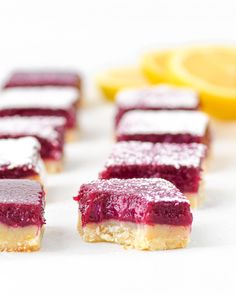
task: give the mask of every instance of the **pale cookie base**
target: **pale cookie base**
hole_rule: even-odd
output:
[[[63,160],[45,160],[44,162],[46,169],[46,170],[49,174],[58,173],[62,171],[63,169]]]
[[[38,182],[42,185],[44,185],[40,175],[38,174],[36,175],[31,176],[24,178],[27,179],[34,180]]]
[[[27,179],[36,181],[43,185],[40,175],[36,174],[38,175],[26,176],[28,177],[18,178],[21,179]]]
[[[69,143],[72,142],[76,141],[78,139],[77,128],[70,128],[72,129],[67,129],[65,135],[65,142]]]
[[[190,203],[191,208],[197,208],[202,205],[206,197],[205,192],[205,186],[203,181],[202,180],[199,187],[199,191],[196,193],[184,193],[184,194],[188,199]]]
[[[79,94],[76,102],[76,106],[77,110],[80,110],[82,106],[83,107],[85,103],[85,102],[83,94],[81,89],[78,87],[78,90]]]
[[[33,180],[39,182],[42,186],[44,189],[45,193],[47,193],[47,187],[46,183],[45,178],[41,177],[43,176],[36,175],[35,176],[24,178],[25,179]]]
[[[214,158],[213,154],[212,147],[208,147],[207,150],[207,154],[205,158],[203,160],[201,166],[203,174],[204,175],[209,171],[211,164],[213,156]]]
[[[84,240],[88,242],[108,242],[120,244],[124,246],[124,248],[134,248],[140,250],[164,250],[171,249],[182,248],[186,247],[188,243],[191,230],[191,226],[182,226],[160,225],[154,225],[154,226],[142,224],[137,224],[130,222],[123,222],[112,220],[107,221],[99,223],[90,223],[83,227],[81,225],[81,219],[79,216],[78,226],[78,230]]]
[[[0,224],[0,251],[15,252],[27,252],[36,251],[40,249],[42,237],[43,235],[43,226],[41,229],[37,226],[33,226],[17,227],[18,228],[8,226],[3,224]]]

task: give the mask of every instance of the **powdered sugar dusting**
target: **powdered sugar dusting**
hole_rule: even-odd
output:
[[[78,91],[73,87],[57,87],[53,86],[53,87],[48,86],[46,87],[39,87],[9,88],[5,90],[1,93],[0,106],[1,110],[5,109],[18,108],[39,108],[44,109],[48,108],[55,109],[63,109],[70,108],[74,104],[75,104],[78,98]]]
[[[30,117],[13,116],[11,117],[4,117],[0,118],[0,135],[8,137],[21,136],[37,136],[51,140],[58,139],[58,131],[56,128],[65,126],[65,119],[61,117],[55,117],[51,116],[49,117],[45,116],[41,117],[40,116]]]
[[[196,109],[199,104],[199,100],[198,96],[196,92],[190,89],[186,88],[179,88],[166,85],[158,85],[160,86],[138,89],[134,89],[124,90],[118,93],[116,98],[117,106],[122,109],[129,108],[147,108],[174,109],[178,108],[191,109]]]
[[[204,136],[208,125],[209,120],[207,115],[201,112],[197,111],[170,111],[147,111],[136,110],[125,113],[120,122],[117,129],[117,135],[140,134],[189,134],[197,136]]]
[[[205,157],[206,149],[205,145],[201,144],[194,143],[190,144],[178,144],[160,143],[152,144],[154,143],[144,142],[131,141],[129,142],[119,142],[115,144],[110,155],[107,160],[105,166],[108,167],[116,166],[135,165],[169,165],[178,168],[182,166],[191,167],[200,167],[203,158]]]
[[[45,70],[37,69],[39,70],[31,69],[32,70],[27,69],[25,70],[24,70],[12,73],[6,85],[9,87],[29,86],[33,86],[60,85],[64,87],[69,85],[72,86],[77,87],[79,79],[80,79],[77,73],[76,73],[72,71],[59,71]]]
[[[0,170],[3,169],[5,170],[6,168],[11,169],[24,166],[35,170],[35,172],[39,173],[41,169],[40,156],[39,157],[40,144],[35,138],[31,137],[24,137],[26,138],[12,139],[0,139]]]
[[[39,182],[30,180],[22,179],[6,179],[2,180],[1,178],[0,183],[0,204],[16,204],[14,205],[21,204],[31,204],[44,206],[44,201],[43,197],[44,195],[42,187]]]
[[[126,179],[127,180],[114,178],[107,180],[96,180],[85,185],[88,188],[90,193],[95,192],[108,192],[118,197],[126,195],[127,197],[131,196],[135,198],[140,198],[148,202],[154,202],[154,203],[166,201],[167,202],[184,202],[188,203],[188,200],[186,198],[173,184],[166,180],[158,178]]]

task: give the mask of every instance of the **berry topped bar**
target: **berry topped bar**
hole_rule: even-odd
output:
[[[183,194],[172,184],[164,179],[156,178],[143,179],[121,179],[97,180],[81,186],[78,196],[73,198],[79,202],[79,215],[78,230],[85,241],[92,242],[97,242],[104,241],[118,243],[128,247],[144,250],[152,250],[182,248],[186,246],[188,242],[191,229],[192,219],[189,202]]]
[[[32,180],[8,179],[0,180],[0,251],[22,251],[26,252],[39,250],[43,233],[43,226],[45,222],[44,216],[45,198],[45,194],[42,187],[38,182]]]
[[[33,179],[38,181],[42,183],[42,176],[44,167],[40,155],[40,145],[36,138],[30,137],[23,137],[25,138],[13,139],[0,139],[0,179],[15,179],[22,178]]]
[[[25,116],[59,116],[65,118],[66,122],[66,137],[70,140],[74,139],[75,135],[76,125],[76,108],[75,106],[77,98],[77,91],[72,88],[64,88],[60,89],[52,87],[45,87],[41,88],[11,88],[6,90],[2,92],[0,99],[0,117],[7,116],[12,116],[16,115]]]
[[[20,87],[43,87],[47,86],[72,87],[80,89],[81,87],[81,79],[79,75],[75,72],[69,71],[18,71],[11,74],[11,75],[5,84],[3,88]]]
[[[35,137],[39,141],[41,146],[40,151],[41,156],[46,166],[48,172],[57,172],[62,170],[63,157],[64,145],[65,123],[64,119],[60,117],[27,117],[14,116],[10,117],[4,117],[0,118],[0,139],[13,138],[17,138],[29,136]]]
[[[117,141],[146,141],[155,143],[157,142],[180,143],[202,143],[209,145],[210,141],[209,126],[209,119],[207,115],[201,112],[197,111],[144,111],[136,110],[125,113],[117,127],[116,136]]]
[[[104,179],[117,178],[123,179],[134,178],[152,178],[159,177],[167,180],[173,183],[184,195],[188,197],[192,207],[197,207],[203,199],[203,190],[202,179],[203,163],[206,153],[206,149],[205,145],[195,143],[189,144],[180,144],[158,143],[154,144],[149,142],[143,142],[132,141],[128,142],[120,142],[115,145],[105,165],[104,169],[99,176]]]
[[[134,110],[197,110],[199,107],[199,99],[198,94],[194,91],[187,88],[182,88],[164,85],[152,87],[147,88],[135,89],[124,90],[118,93],[116,99],[117,112],[116,115],[116,126],[125,112],[129,111]]]

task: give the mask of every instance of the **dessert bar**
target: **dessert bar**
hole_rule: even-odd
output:
[[[0,182],[0,251],[22,251],[26,252],[31,251],[35,251],[40,249],[43,232],[43,227],[45,223],[44,215],[45,199],[45,194],[42,187],[39,182],[31,180],[14,179],[1,179]]]
[[[35,137],[39,141],[41,146],[40,151],[41,156],[45,164],[47,171],[52,173],[61,171],[63,164],[64,141],[65,127],[65,122],[64,118],[60,117],[27,117],[13,116],[11,117],[4,117],[0,118],[0,139],[13,138],[17,138],[29,136]]]
[[[81,89],[81,78],[76,72],[68,71],[17,71],[12,73],[7,81],[4,86],[4,88],[19,87],[41,87],[52,86],[59,87],[57,86],[64,87],[72,87],[76,88]]]
[[[116,137],[117,141],[146,141],[155,143],[158,142],[181,143],[203,143],[209,146],[210,140],[209,123],[209,119],[207,115],[201,112],[197,111],[147,111],[136,110],[125,113],[121,120],[116,131]]]
[[[158,85],[160,86],[142,88],[140,89],[130,89],[124,90],[118,93],[116,99],[116,108],[117,106],[116,118],[115,120],[117,125],[121,118],[127,111],[136,110],[197,110],[199,107],[199,99],[198,94],[194,91],[187,88],[183,88],[164,85]]]
[[[37,139],[32,137],[23,137],[25,138],[13,139],[0,139],[0,179],[33,179],[38,181],[42,183],[43,181],[44,166],[40,156],[40,145]]]
[[[134,178],[153,178],[158,177],[163,178],[173,183],[184,195],[188,197],[192,207],[196,207],[200,204],[204,197],[203,184],[203,170],[206,153],[206,145],[194,143],[190,144],[180,144],[158,143],[155,144],[148,142],[129,141],[131,142],[120,142],[115,144],[111,153],[106,162],[104,170],[100,173],[99,177],[104,179],[117,178],[123,179]]]
[[[188,243],[191,230],[192,218],[189,201],[186,198],[175,186],[168,181],[159,178],[139,179],[121,179],[97,180],[81,186],[78,196],[73,198],[79,202],[79,214],[78,229],[83,239],[89,242],[99,242],[104,241],[118,243],[127,247],[145,250],[184,248]]]
[[[76,108],[75,106],[77,98],[77,91],[72,88],[68,88],[42,87],[40,88],[10,88],[2,92],[0,99],[0,117],[17,115],[24,116],[57,116],[64,117],[66,121],[66,140],[70,141],[75,138],[77,124],[76,119]]]

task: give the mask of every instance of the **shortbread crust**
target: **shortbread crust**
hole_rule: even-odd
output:
[[[23,227],[11,227],[0,223],[0,251],[15,252],[27,252],[36,251],[40,249],[42,237],[43,235],[44,227],[40,228],[38,226],[32,225],[27,226]]]
[[[63,169],[63,159],[59,160],[55,160],[48,159],[44,160],[44,165],[45,163],[46,170],[49,174],[58,173],[62,171]]]
[[[182,248],[186,247],[189,241],[189,237],[191,230],[191,226],[177,226],[157,224],[158,225],[137,224],[130,222],[117,221],[113,220],[105,221],[98,223],[89,223],[83,227],[81,225],[81,219],[79,216],[78,225],[78,229],[83,239],[88,242],[106,242],[117,243],[122,245],[126,248],[134,248],[140,250],[161,250]]]
[[[96,180],[81,186],[77,196],[73,199],[78,201],[79,209],[79,214],[78,229],[85,241],[92,242],[107,241],[121,244],[127,247],[146,250],[170,249],[186,247],[191,230],[192,220],[192,214],[190,208],[190,204],[186,197],[170,182],[160,178],[146,178],[118,179],[114,178],[107,180]]]
[[[191,208],[198,208],[204,201],[206,197],[204,181],[202,179],[200,182],[199,189],[197,193],[185,193],[185,195],[188,199],[190,203]]]

